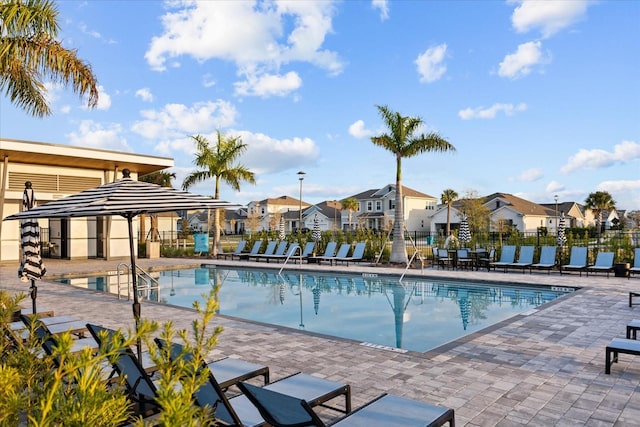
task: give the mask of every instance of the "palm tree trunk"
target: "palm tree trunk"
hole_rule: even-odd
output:
[[[394,224],[392,250],[390,256],[390,262],[393,263],[408,264],[408,257],[404,237],[404,218],[403,199],[401,179],[401,157],[397,155],[396,194],[395,199]]]

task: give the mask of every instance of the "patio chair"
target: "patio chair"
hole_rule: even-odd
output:
[[[262,245],[262,242],[263,241],[259,240],[254,243],[254,244],[250,252],[248,253],[242,253],[238,256],[240,260],[245,260],[249,259],[250,256],[254,256],[258,254]]]
[[[581,273],[586,270],[587,266],[587,247],[577,246],[573,246],[571,249],[569,264],[565,265],[561,265],[561,274],[565,272],[577,271]]]
[[[533,264],[534,250],[535,250],[534,246],[521,246],[517,262],[511,263],[506,266],[504,270],[511,268],[518,269],[522,269],[523,275],[526,268],[528,268]]]
[[[547,270],[548,274],[550,274],[551,270],[556,267],[556,256],[557,246],[542,246],[541,251],[540,258],[538,263],[531,264],[529,267],[530,271],[530,275],[533,269],[540,270]]]
[[[469,267],[473,268],[474,261],[470,253],[469,249],[465,248],[457,249],[457,253],[456,266],[458,268],[463,268],[467,270],[469,269]]]
[[[344,263],[348,266],[349,262],[361,262],[363,258],[366,247],[366,242],[358,242],[355,246],[352,255],[350,256],[341,257],[337,255],[331,259],[332,266],[335,261],[336,265],[339,262]]]
[[[420,426],[441,426],[448,423],[450,427],[454,427],[455,423],[454,410],[388,394],[383,394],[355,411],[348,414],[328,425],[335,426],[364,426],[368,427],[389,426],[401,426],[405,427]],[[305,400],[289,396],[264,388],[242,382],[237,385],[244,394],[258,409],[261,415],[270,426],[279,427],[327,426]]]
[[[490,272],[491,263],[495,261],[495,248],[491,248],[488,252],[484,252],[479,254],[476,261],[476,265],[477,269],[486,268]]]
[[[321,256],[313,257],[314,263],[320,264],[324,261],[328,261],[331,263],[333,258],[340,257],[346,257],[351,246],[350,244],[346,243],[342,244],[338,249],[337,253],[333,254],[338,244],[333,241],[334,245],[331,252],[329,246],[332,242],[327,245],[327,250],[325,251],[325,255]],[[327,253],[331,253],[331,255],[326,255]]]
[[[438,249],[438,255],[437,260],[438,266],[444,269],[446,265],[446,267],[451,268],[453,267],[453,258],[449,256],[449,251],[446,249]]]
[[[331,242],[328,242],[324,252],[323,255],[315,256],[309,256],[306,260],[311,263],[316,263],[319,258],[322,259],[327,259],[334,256],[336,251],[337,246],[337,242],[333,241],[329,241]]]
[[[259,254],[255,256],[256,261],[260,262],[260,259],[267,259],[270,257],[280,257],[284,256],[287,250],[288,242],[286,241],[282,241],[276,244],[278,245],[274,249],[270,254],[269,249],[270,249],[269,244],[264,254]]]
[[[351,411],[351,401],[350,386],[338,383],[303,373],[298,373],[263,386],[265,388],[291,397],[295,395],[297,399],[303,399],[308,402],[310,406],[321,406],[347,413]],[[245,395],[241,394],[228,398],[223,391],[214,374],[210,370],[209,379],[193,394],[196,405],[215,407],[215,415],[216,419],[228,425],[239,426],[259,426],[265,423],[258,410]],[[180,344],[172,344],[171,358],[178,357],[191,357]],[[326,405],[326,402],[340,396],[345,396],[345,410]],[[159,346],[166,346],[166,343],[161,340],[156,340]],[[179,354],[174,353],[176,349],[180,350]]]
[[[599,272],[604,273],[606,272],[608,278],[610,273],[613,272],[614,266],[614,252],[604,252],[602,251],[597,253],[595,264],[587,266],[586,270],[587,276],[591,273],[595,273]]]
[[[513,264],[515,260],[516,247],[512,245],[506,245],[502,247],[499,261],[491,262],[489,264],[489,268],[493,268],[494,270],[498,267],[503,267],[506,273],[508,265]]]
[[[240,240],[237,245],[234,251],[229,253],[220,253],[217,255],[217,259],[229,259],[233,260],[235,256],[239,259],[246,245],[246,240]]]
[[[629,270],[628,278],[630,278],[632,274],[640,274],[640,248],[635,248],[634,251],[634,261],[633,265]]]

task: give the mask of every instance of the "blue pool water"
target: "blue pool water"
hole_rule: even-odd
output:
[[[219,313],[239,318],[351,339],[379,346],[423,352],[487,327],[518,314],[524,313],[575,290],[570,288],[514,286],[406,278],[400,284],[397,278],[372,275],[352,275],[316,272],[283,271],[280,275],[275,270],[259,269],[238,269],[226,267],[213,267],[185,270],[172,270],[159,273],[160,290],[151,299],[178,306],[189,307],[219,283]],[[100,290],[108,290],[109,278],[84,278],[82,286]]]

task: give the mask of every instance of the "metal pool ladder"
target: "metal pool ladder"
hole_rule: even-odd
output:
[[[136,265],[138,290],[139,295],[147,295],[147,299],[151,291],[159,292],[159,284],[158,280],[154,278],[146,271],[140,267]],[[126,285],[126,290],[127,300],[131,300],[131,266],[125,263],[120,263],[117,267],[117,283],[118,299],[121,299],[122,289]]]

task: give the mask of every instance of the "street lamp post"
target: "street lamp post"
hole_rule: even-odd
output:
[[[555,205],[555,226],[556,236],[557,238],[558,230],[558,195],[554,195]]]
[[[301,234],[302,230],[302,185],[305,173],[306,172],[300,171],[296,173],[299,177],[299,219],[298,230],[298,234]]]

